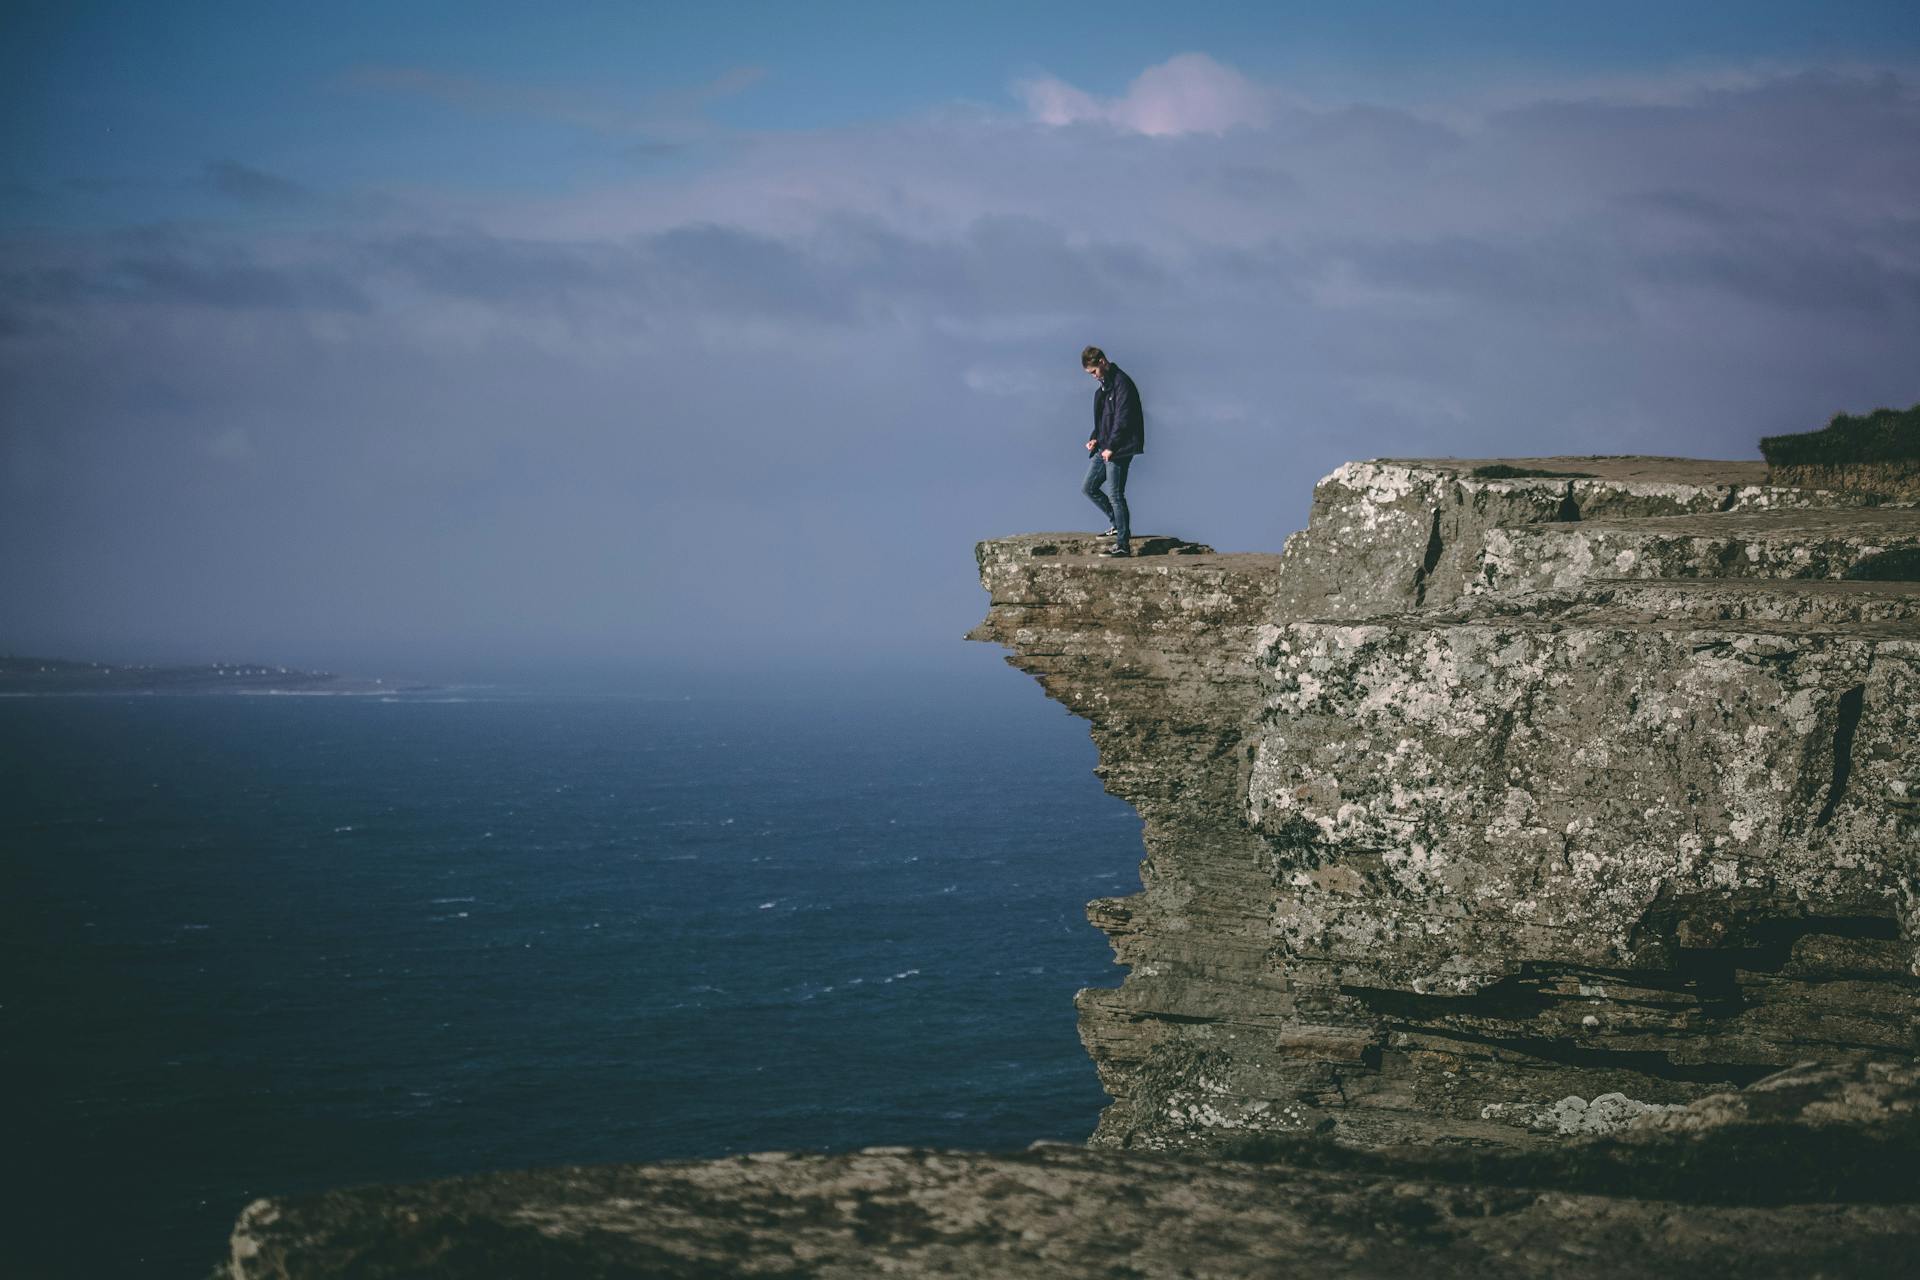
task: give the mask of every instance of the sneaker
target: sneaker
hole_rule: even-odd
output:
[[[1117,534],[1117,527],[1109,525],[1099,536],[1108,537]]]
[[[1098,553],[1100,556],[1110,558],[1131,558],[1130,551],[1115,548],[1111,548]]]

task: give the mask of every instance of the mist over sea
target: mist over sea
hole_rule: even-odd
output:
[[[904,1143],[992,1150],[1087,1136],[1105,1099],[1075,1033],[1072,992],[1120,979],[1082,904],[1138,888],[1139,819],[1100,789],[1085,729],[1020,676],[982,663],[948,680],[817,687],[799,680],[755,696],[642,697],[476,686],[392,697],[120,696],[0,699],[0,1069],[6,1076],[5,1146],[16,1177],[0,1257],[7,1274],[204,1276],[240,1207],[253,1196],[518,1167]]]

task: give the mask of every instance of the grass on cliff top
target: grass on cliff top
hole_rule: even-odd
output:
[[[1825,428],[1811,432],[1765,437],[1760,442],[1760,451],[1771,466],[1826,465],[1920,459],[1920,403],[1905,410],[1882,408],[1863,416],[1836,414]]]

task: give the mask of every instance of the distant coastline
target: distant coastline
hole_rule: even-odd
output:
[[[57,658],[0,656],[0,696],[115,694],[300,694],[361,695],[419,691],[431,686],[258,663],[220,663],[193,665],[114,664]]]

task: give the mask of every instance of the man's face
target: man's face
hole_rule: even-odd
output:
[[[1098,379],[1103,379],[1107,367],[1109,362],[1102,361],[1094,365],[1085,366],[1085,372]]]

